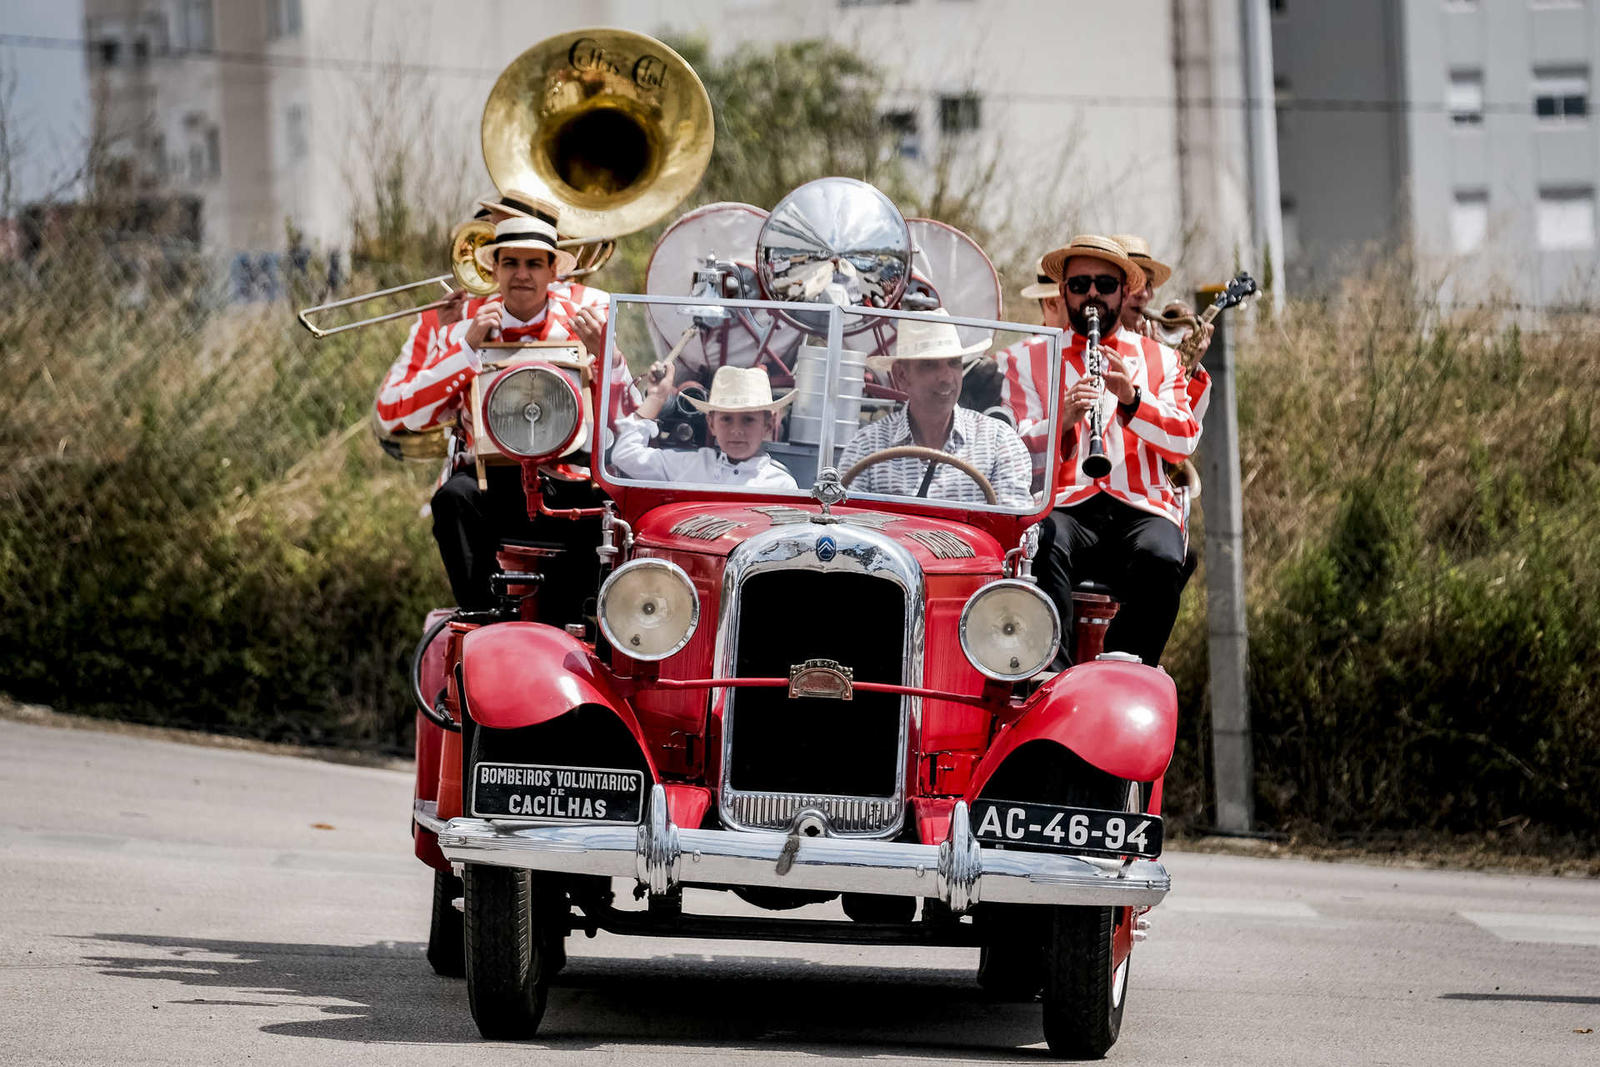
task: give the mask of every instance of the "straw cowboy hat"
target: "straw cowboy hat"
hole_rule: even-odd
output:
[[[770,380],[766,371],[759,367],[746,368],[724,365],[717,370],[712,380],[708,399],[703,401],[687,396],[683,397],[697,409],[705,413],[758,411],[769,410],[777,413],[795,399],[796,394],[793,390],[775,401],[772,396]]]
[[[496,224],[494,237],[480,245],[475,253],[478,263],[486,271],[493,272],[496,252],[502,249],[516,249],[546,251],[552,253],[557,274],[565,274],[576,267],[576,260],[572,253],[557,247],[556,231],[553,224],[541,218],[526,216],[512,216]]]
[[[483,217],[492,211],[515,216],[541,218],[553,225],[559,222],[560,207],[546,199],[538,198],[512,188],[497,197],[490,196],[478,199],[476,203],[480,209],[474,217]]]
[[[886,372],[897,360],[918,359],[947,359],[985,352],[993,343],[992,338],[963,347],[956,325],[949,323],[912,319],[899,320],[893,355],[887,356],[874,356],[867,359],[868,366],[875,371]],[[936,307],[930,314],[948,317],[948,310]]]
[[[1172,276],[1173,268],[1153,258],[1147,241],[1138,235],[1128,234],[1115,234],[1111,239],[1121,245],[1144,272],[1152,289],[1160,288]]]
[[[1019,291],[1019,297],[1026,300],[1038,300],[1047,299],[1059,296],[1059,284],[1053,280],[1044,270],[1043,263],[1043,256],[1036,263],[1036,278],[1034,283],[1026,286]]]
[[[1113,239],[1099,235],[1086,234],[1074,236],[1069,244],[1046,254],[1042,257],[1041,266],[1044,273],[1058,284],[1063,280],[1066,262],[1070,258],[1077,256],[1096,258],[1113,265],[1123,272],[1127,289],[1132,290],[1140,288],[1143,284],[1144,276],[1142,268],[1126,254],[1126,250]]]

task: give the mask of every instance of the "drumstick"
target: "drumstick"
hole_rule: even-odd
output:
[[[691,325],[686,327],[678,341],[670,351],[662,362],[668,368],[677,360],[689,341],[697,332],[697,326]],[[665,367],[659,374],[653,367],[633,379],[632,386],[637,388],[638,384],[647,377],[652,377],[652,385],[664,376]]]

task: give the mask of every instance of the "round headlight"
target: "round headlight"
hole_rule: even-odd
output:
[[[698,622],[699,600],[691,581],[681,568],[664,560],[646,558],[631,561],[614,571],[601,586],[598,599],[598,612],[601,629],[614,648],[632,658],[647,661],[661,660],[683,648],[693,634]]]
[[[483,402],[486,429],[491,439],[503,453],[521,458],[539,458],[558,454],[571,443],[581,424],[581,403],[576,389],[566,377],[551,367],[534,365],[516,368],[503,374],[490,385]]]
[[[1060,641],[1060,621],[1055,605],[1036,585],[1015,579],[992,582],[975,592],[963,609],[960,622],[960,642],[966,657],[982,674],[997,681],[1014,682],[1029,678],[1045,669],[1055,656]]]

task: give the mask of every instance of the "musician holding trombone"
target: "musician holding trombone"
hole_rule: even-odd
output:
[[[498,604],[490,585],[499,547],[506,538],[569,544],[573,565],[561,568],[540,592],[555,614],[564,610],[563,578],[572,577],[573,590],[584,588],[583,571],[599,538],[597,521],[552,521],[530,517],[519,466],[492,466],[486,471],[487,489],[481,489],[467,446],[475,430],[463,416],[472,381],[484,365],[483,345],[489,341],[548,341],[577,339],[579,311],[592,310],[602,323],[609,298],[604,291],[559,278],[576,263],[571,253],[558,247],[552,205],[547,212],[507,214],[495,225],[495,237],[475,251],[480,265],[493,274],[497,292],[468,300],[438,341],[422,342],[420,321],[390,371],[376,399],[377,420],[385,431],[423,432],[458,419],[457,440],[463,447],[453,452],[431,502],[434,533],[457,604],[466,610],[486,610]],[[545,500],[554,508],[590,507],[598,503],[587,480],[544,485]]]
[[[1062,443],[1062,485],[1045,528],[1038,570],[1040,586],[1055,600],[1064,618],[1070,618],[1073,582],[1092,579],[1109,587],[1122,606],[1107,630],[1105,650],[1133,653],[1149,664],[1158,663],[1176,617],[1184,562],[1181,508],[1161,465],[1191,455],[1200,430],[1190,408],[1181,366],[1174,349],[1122,327],[1118,321],[1129,293],[1144,287],[1143,269],[1114,240],[1097,235],[1081,235],[1042,258],[1042,269],[1060,288],[1070,332],[1063,345],[1063,426],[1069,427]]]

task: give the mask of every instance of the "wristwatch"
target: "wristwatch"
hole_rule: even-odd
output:
[[[1142,387],[1136,384],[1134,387],[1134,392],[1132,400],[1127,403],[1119,403],[1119,407],[1126,415],[1130,417],[1136,412],[1142,401]]]

